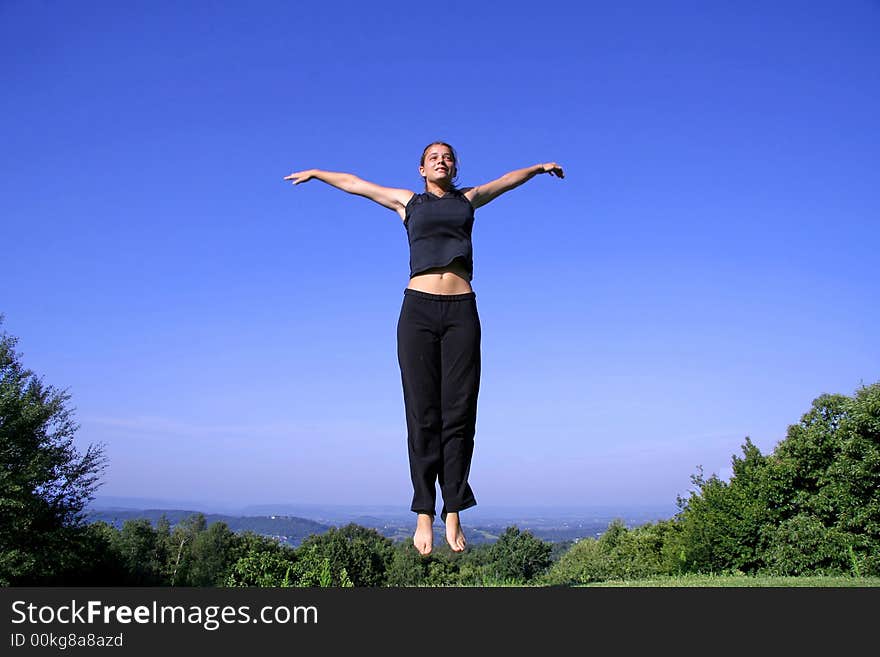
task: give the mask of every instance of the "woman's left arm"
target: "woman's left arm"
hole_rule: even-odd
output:
[[[562,167],[554,162],[535,165],[512,171],[493,181],[468,189],[464,194],[475,208],[485,205],[502,194],[521,185],[536,175],[544,173],[548,173],[564,179],[564,173]]]

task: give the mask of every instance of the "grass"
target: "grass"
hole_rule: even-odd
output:
[[[572,588],[591,587],[673,587],[677,588],[694,587],[718,588],[723,587],[757,587],[761,588],[772,587],[801,587],[816,588],[820,587],[851,588],[880,587],[880,577],[872,577],[856,578],[848,576],[764,576],[736,575],[691,575],[662,576],[633,580],[611,580],[571,586]],[[535,583],[525,583],[514,580],[488,580],[480,584],[427,584],[418,586],[432,588],[438,587],[467,588],[507,587],[520,588],[541,588],[547,585]]]
[[[635,580],[612,580],[582,585],[593,587],[852,587],[860,588],[869,587],[880,587],[880,577],[871,577],[857,578],[845,576],[760,576],[738,575],[682,575],[678,576],[664,576]]]

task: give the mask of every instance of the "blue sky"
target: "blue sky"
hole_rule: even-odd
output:
[[[411,497],[395,330],[408,276],[408,243],[396,213],[316,181],[293,187],[281,178],[305,167],[349,172],[380,184],[419,190],[418,159],[425,144],[442,138],[458,150],[461,185],[474,185],[543,160],[561,163],[567,177],[539,176],[476,211],[474,287],[483,329],[482,376],[471,483],[480,506],[673,505],[699,467],[723,476],[748,435],[766,454],[823,392],[848,393],[880,379],[880,310],[876,300],[880,205],[880,4],[875,2],[329,3],[23,2],[1,2],[0,236],[7,283],[0,292],[3,331],[18,337],[23,361],[49,384],[70,391],[80,427],[77,443],[104,442],[109,460],[101,494],[255,503],[393,504],[407,510]]]

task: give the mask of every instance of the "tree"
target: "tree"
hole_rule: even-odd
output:
[[[880,572],[880,381],[870,386],[864,386],[859,389],[850,403],[849,411],[841,424],[840,430],[841,442],[839,455],[827,472],[827,483],[822,494],[837,501],[837,520],[834,527],[854,537],[849,550],[854,574],[878,576]]]
[[[411,541],[405,540],[393,545],[393,555],[387,571],[386,585],[392,587],[408,587],[424,585],[428,572],[428,563],[431,557],[422,556],[415,547]]]
[[[163,585],[162,569],[164,565],[164,560],[160,560],[160,552],[157,548],[157,534],[148,519],[134,519],[125,521],[121,530],[114,537],[113,546],[126,570],[126,580],[125,584],[135,586],[159,586]]]
[[[164,550],[168,560],[165,568],[169,574],[169,586],[190,586],[190,573],[193,567],[193,547],[196,537],[207,529],[207,522],[203,513],[194,513],[174,527],[173,531],[166,535],[167,546]]]
[[[755,571],[761,565],[766,544],[767,528],[776,525],[785,512],[790,486],[772,458],[763,455],[747,436],[742,448],[743,457],[732,457],[733,475],[728,483],[714,475],[704,479],[701,467],[692,478],[695,489],[687,500],[679,498],[678,503],[681,510],[677,518],[680,530],[677,538],[682,555],[681,562],[684,569],[693,572]]]
[[[83,543],[86,539],[85,508],[93,498],[106,463],[103,445],[88,445],[83,454],[75,448],[74,439],[78,426],[68,405],[71,394],[46,385],[31,370],[25,369],[15,348],[18,340],[4,332],[0,333],[0,585],[61,585],[74,578],[84,565]]]
[[[76,573],[65,578],[64,586],[126,586],[130,581],[130,573],[119,552],[115,547],[119,540],[120,531],[113,526],[103,521],[96,521],[87,525],[80,552],[83,565]]]
[[[387,582],[387,572],[393,557],[392,541],[375,530],[351,523],[339,529],[333,528],[322,534],[312,534],[297,548],[297,564],[293,567],[297,572],[304,563],[317,563],[323,568],[323,559],[327,557],[334,579],[334,585],[343,585],[338,579],[344,571],[355,587],[375,587],[384,586]]]
[[[733,475],[727,484],[714,475],[705,480],[701,474],[693,479],[697,487],[688,500],[681,500],[675,540],[686,569],[710,572],[732,570],[778,574],[841,573],[872,575],[880,574],[880,382],[860,388],[853,397],[830,393],[818,396],[798,424],[790,425],[786,436],[769,456],[763,456],[747,437],[742,458],[733,458]]]
[[[296,558],[295,549],[283,544],[272,538],[258,535],[249,530],[239,535],[239,543],[236,560],[226,581],[226,587],[272,587],[293,586],[291,570]]]
[[[156,557],[159,565],[160,585],[165,586],[170,586],[173,569],[171,558],[172,543],[170,522],[164,512],[158,520],[155,531]]]
[[[345,567],[334,566],[329,555],[322,554],[321,547],[316,543],[301,545],[296,552],[296,560],[285,574],[283,586],[312,587],[355,587]]]
[[[553,585],[571,585],[615,579],[620,580],[639,579],[672,571],[665,563],[664,547],[669,543],[667,537],[671,530],[671,523],[664,521],[655,524],[649,523],[630,530],[621,519],[614,519],[599,538],[583,538],[571,546],[541,579],[542,583]]]
[[[502,580],[528,581],[541,574],[549,568],[551,564],[550,556],[552,549],[551,545],[537,538],[530,531],[520,531],[517,526],[508,527],[505,531],[493,545],[490,551],[495,576]]]
[[[604,555],[597,539],[590,537],[575,542],[551,567],[541,578],[542,583],[550,585],[573,585],[605,580],[611,578],[611,573],[608,562]]]
[[[229,575],[236,560],[234,555],[235,551],[236,537],[225,522],[218,521],[213,523],[205,530],[200,532],[196,535],[192,545],[192,554],[193,560],[189,573],[189,585],[206,587],[213,586],[223,586]]]
[[[790,511],[781,525],[770,534],[767,561],[775,572],[848,572],[865,575],[880,575],[880,383],[858,389],[853,397],[825,394],[814,400],[812,409],[803,416],[800,423],[789,428],[787,437],[776,449],[780,469],[786,472],[788,480],[794,482],[785,496]]]

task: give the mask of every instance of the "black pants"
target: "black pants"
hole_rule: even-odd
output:
[[[401,372],[407,423],[409,460],[414,493],[411,511],[435,515],[436,493],[435,482],[439,481],[444,504],[440,515],[445,522],[447,512],[457,512],[477,504],[468,480],[474,444],[480,372],[481,325],[477,309],[475,292],[449,295],[433,294],[406,288],[397,329],[398,359]]]

